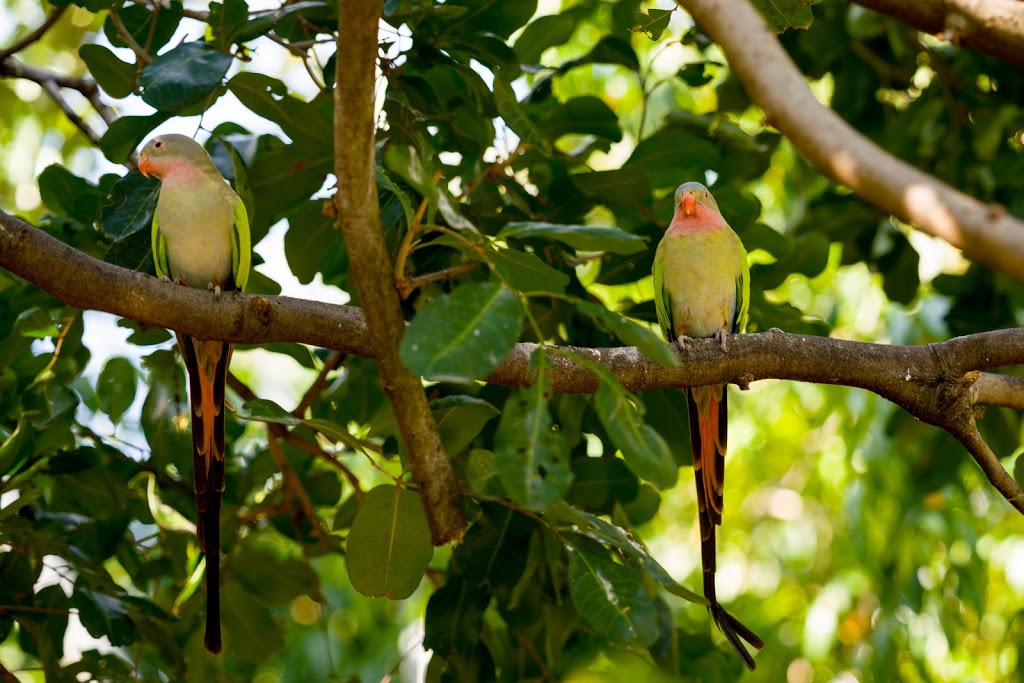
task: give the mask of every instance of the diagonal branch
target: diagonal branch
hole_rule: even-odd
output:
[[[972,406],[980,404],[1024,406],[1024,382],[983,373],[996,368],[1024,364],[1024,328],[1011,328],[966,336],[928,345],[898,346],[783,333],[779,331],[732,336],[727,354],[716,340],[694,340],[680,356],[681,364],[671,367],[659,365],[633,348],[566,348],[608,369],[627,389],[634,391],[730,383],[745,387],[759,379],[781,379],[856,387],[872,391],[904,408],[917,418],[948,431],[966,446],[996,488],[1024,513],[1024,497],[976,432]],[[176,286],[99,261],[0,211],[0,265],[76,308],[102,310],[147,324],[174,329],[204,339],[217,339],[236,343],[301,342],[382,361],[388,352],[368,328],[360,309],[290,298],[230,293],[217,298],[212,292]],[[594,393],[601,381],[591,370],[553,349],[547,374],[554,392]],[[509,386],[526,386],[533,382],[529,359],[537,344],[521,342],[484,381]],[[417,377],[415,390],[423,393]]]
[[[368,330],[375,343],[382,387],[392,406],[407,458],[420,492],[434,544],[439,546],[458,537],[466,525],[455,474],[446,454],[421,381],[400,361],[399,346],[405,323],[392,277],[393,265],[381,229],[376,191],[374,147],[376,86],[375,77],[379,25],[382,8],[381,0],[342,1],[338,11],[337,70],[335,98],[334,156],[338,190],[334,198],[338,219],[343,231],[358,296],[364,308]]]
[[[923,32],[935,35],[954,44],[987,53],[1005,62],[1024,67],[1024,3],[1015,0],[854,0],[859,4],[908,24]]]
[[[886,152],[850,126],[832,110],[821,105],[813,95],[799,70],[768,28],[762,16],[745,0],[725,3],[714,0],[676,0],[724,51],[732,67],[753,100],[763,109],[769,122],[785,135],[804,156],[823,172],[885,211],[962,250],[971,259],[1004,272],[1024,283],[1024,222],[997,205],[980,202]]]
[[[5,49],[0,51],[0,62],[2,62],[8,57],[20,51],[35,42],[41,39],[46,32],[56,23],[67,9],[67,5],[60,7],[56,7],[51,10],[44,21],[40,26],[16,41],[12,45]]]
[[[98,144],[101,136],[78,115],[64,97],[60,88],[76,90],[86,98],[104,121],[108,125],[117,118],[116,113],[102,101],[99,88],[94,80],[87,78],[67,76],[22,64],[10,56],[0,60],[0,78],[5,76],[25,79],[38,83],[62,110],[72,123],[82,131],[94,144]]]

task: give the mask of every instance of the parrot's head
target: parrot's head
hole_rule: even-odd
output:
[[[154,175],[162,179],[167,173],[179,168],[192,168],[203,166],[204,162],[212,165],[209,155],[201,145],[189,137],[179,134],[163,134],[150,139],[143,147],[139,154],[139,169],[145,176]]]
[[[676,214],[681,210],[684,216],[691,217],[698,216],[698,205],[710,210],[714,213],[721,214],[718,206],[710,191],[702,183],[692,181],[680,185],[675,192],[675,200]]]

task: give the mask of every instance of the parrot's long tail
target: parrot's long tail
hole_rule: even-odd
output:
[[[194,467],[194,487],[196,499],[197,542],[205,555],[205,574],[207,594],[206,625],[204,643],[207,650],[218,654],[222,648],[220,624],[219,575],[221,494],[224,488],[225,422],[224,402],[227,370],[231,353],[230,345],[222,342],[201,341],[178,335],[190,380]]]
[[[721,524],[723,505],[724,479],[724,461],[727,444],[727,416],[728,394],[724,385],[686,389],[691,445],[693,455],[701,544],[704,596],[709,600],[709,610],[716,624],[750,670],[755,670],[755,662],[743,643],[745,641],[758,650],[764,647],[764,641],[724,609],[717,601],[715,582],[716,564],[716,526]]]

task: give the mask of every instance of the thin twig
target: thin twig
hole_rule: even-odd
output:
[[[357,500],[362,500],[365,495],[358,477],[345,465],[335,457],[292,431],[286,431],[284,437],[288,442],[316,458],[323,460],[343,474],[354,490]]]
[[[51,10],[42,24],[37,28],[16,41],[9,47],[0,51],[0,63],[8,57],[20,51],[35,42],[41,39],[46,32],[55,24],[67,9],[67,5],[60,7],[56,7]]]
[[[119,12],[116,8],[112,8],[109,13],[111,19],[117,29],[119,36],[125,41],[136,56],[138,64],[148,64],[152,62],[152,58],[147,52],[136,40],[127,29],[120,17]]]
[[[285,481],[293,496],[299,500],[304,515],[312,526],[313,532],[320,544],[322,549],[326,552],[328,548],[326,537],[320,522],[320,518],[308,494],[289,463],[278,440],[283,438],[283,429],[279,425],[271,424],[267,426],[270,434],[268,441],[268,449],[283,476]]]
[[[450,267],[443,270],[409,279],[399,283],[399,294],[403,299],[407,298],[410,294],[418,288],[424,285],[439,281],[451,279],[459,275],[478,268],[480,264],[474,261]]]
[[[335,351],[327,356],[316,378],[304,394],[299,403],[291,413],[299,418],[303,417],[317,396],[322,392],[327,380],[327,375],[337,369],[348,355],[337,351]]]

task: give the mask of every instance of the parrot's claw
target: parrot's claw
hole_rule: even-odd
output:
[[[164,275],[160,277],[161,282],[167,283],[171,283],[173,282],[170,277],[166,276],[168,275]]]
[[[715,335],[715,338],[720,340],[721,346],[723,353],[728,353],[728,332],[724,328],[718,330]]]
[[[212,291],[216,299],[220,298],[222,291],[220,285],[215,283],[210,283],[207,288]]]
[[[690,343],[694,340],[690,337],[685,335],[679,335],[676,340],[676,343],[679,349],[683,352],[688,352],[690,347]]]

